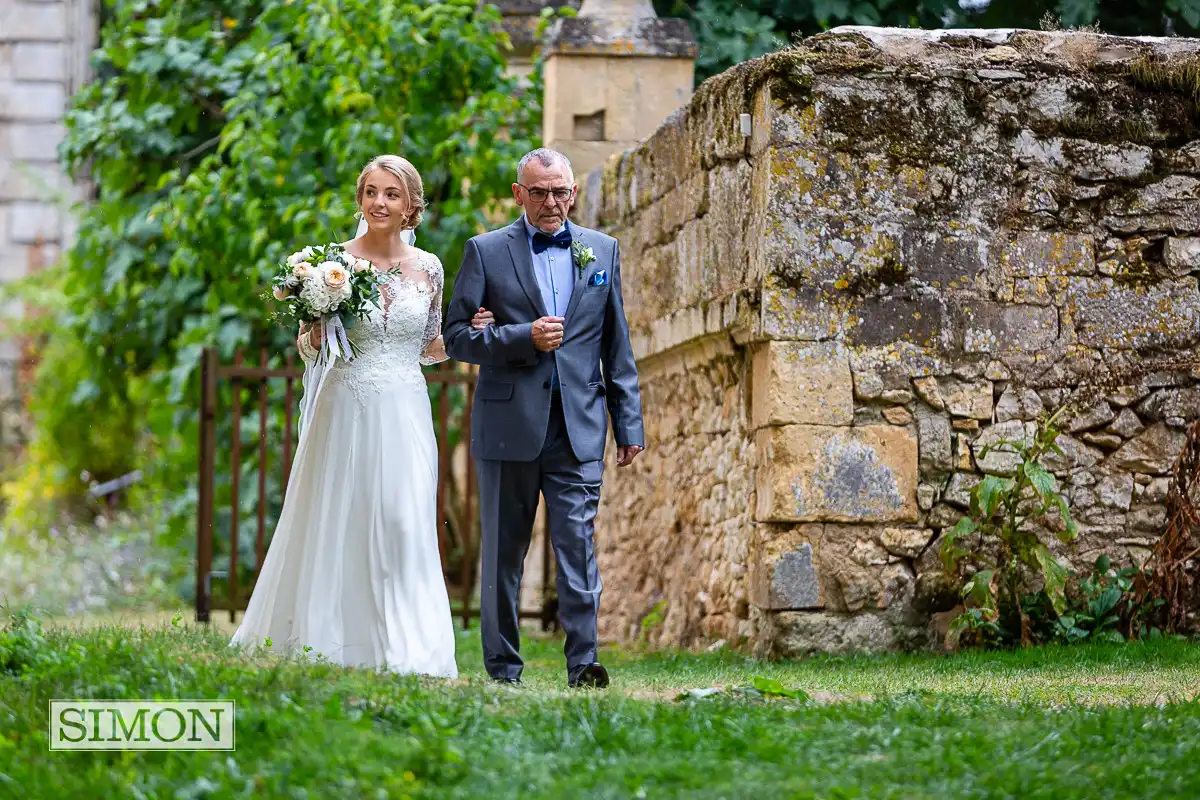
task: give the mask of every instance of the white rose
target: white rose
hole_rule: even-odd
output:
[[[302,262],[293,266],[293,276],[300,280],[306,280],[315,274],[314,268],[306,262]]]
[[[315,252],[311,246],[308,246],[288,257],[287,262],[289,266],[295,267],[299,264],[308,260],[313,254]]]
[[[355,261],[354,268],[356,272],[367,272],[373,269],[371,262],[364,258],[360,258]]]

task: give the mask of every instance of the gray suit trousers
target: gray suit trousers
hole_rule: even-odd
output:
[[[565,650],[568,670],[597,661],[597,618],[602,587],[593,546],[594,522],[601,493],[603,461],[578,461],[568,438],[561,397],[554,392],[546,438],[539,458],[526,462],[477,459],[482,523],[481,623],[485,668],[494,679],[518,679],[524,666],[519,653],[518,612],[523,565],[529,547],[540,493],[545,497],[556,564],[560,622],[566,635]]]

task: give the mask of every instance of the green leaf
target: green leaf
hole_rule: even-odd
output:
[[[1065,614],[1066,606],[1065,586],[1068,575],[1067,571],[1048,550],[1044,545],[1040,544],[1033,548],[1033,554],[1040,568],[1045,584],[1045,590],[1057,615]]]
[[[1059,515],[1065,526],[1065,531],[1056,534],[1059,539],[1065,543],[1072,541],[1078,535],[1078,528],[1070,512],[1068,504],[1065,497],[1056,493],[1051,500],[1053,507],[1057,508]]]
[[[995,575],[994,570],[981,570],[975,574],[963,589],[963,597],[970,600],[979,608],[994,611],[997,607],[993,582]]]
[[[752,679],[752,685],[754,689],[766,696],[784,697],[806,701],[810,699],[809,695],[800,689],[789,689],[776,679],[756,675]]]
[[[1089,603],[1089,611],[1092,616],[1098,619],[1102,618],[1115,608],[1122,598],[1122,591],[1116,586],[1106,588],[1096,599]]]
[[[1015,485],[1012,479],[989,475],[984,478],[971,492],[971,511],[979,520],[987,520],[991,518],[1002,504],[1007,493],[1011,492]]]
[[[951,570],[955,569],[958,559],[967,552],[957,545],[957,540],[974,532],[979,527],[970,517],[962,517],[954,527],[943,533],[939,553],[941,559],[947,568]]]
[[[1027,461],[1022,464],[1023,471],[1043,503],[1050,503],[1057,488],[1057,483],[1053,475],[1035,462]]]

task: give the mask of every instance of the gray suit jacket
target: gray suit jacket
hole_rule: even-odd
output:
[[[547,315],[535,274],[523,220],[519,219],[512,225],[468,240],[444,325],[444,341],[449,357],[481,366],[472,417],[471,452],[477,458],[530,462],[541,454],[549,421],[552,360],[556,361],[568,436],[579,461],[602,460],[610,415],[617,444],[645,446],[638,377],[622,301],[619,247],[616,238],[570,223],[574,239],[593,250],[596,258],[575,283],[565,316],[563,345],[554,353],[540,353],[532,343],[532,322]],[[480,332],[471,328],[471,319],[480,306],[494,312],[496,324]],[[596,282],[595,275],[604,271],[608,281]]]

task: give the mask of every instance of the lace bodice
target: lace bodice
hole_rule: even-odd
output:
[[[361,402],[367,395],[401,382],[424,388],[425,383],[420,367],[446,360],[440,339],[443,272],[440,260],[431,253],[420,251],[415,264],[411,267],[383,272],[384,281],[380,288],[380,303],[367,317],[356,322],[347,334],[358,353],[352,361],[337,359],[329,369],[327,380],[347,383]],[[301,354],[305,361],[315,360],[317,353],[307,344],[307,337],[300,336]]]

